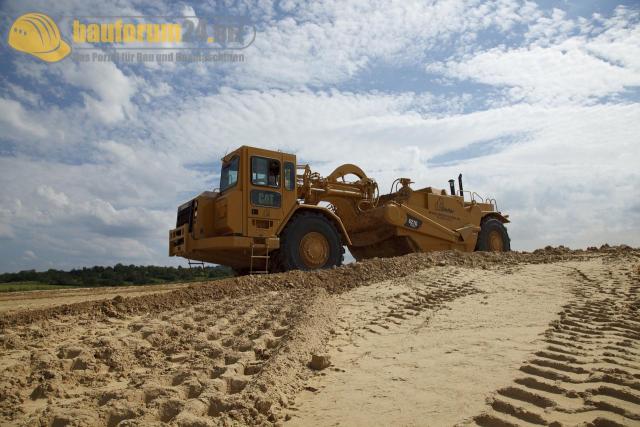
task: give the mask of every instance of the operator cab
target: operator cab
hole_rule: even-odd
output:
[[[214,210],[221,213],[215,217],[216,235],[226,233],[254,237],[274,237],[285,216],[296,201],[296,159],[294,155],[251,147],[243,146],[222,158],[220,181],[220,193]]]

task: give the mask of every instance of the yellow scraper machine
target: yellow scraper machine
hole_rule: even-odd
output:
[[[458,177],[458,192],[453,179],[449,181],[450,191],[428,187],[417,190],[411,188],[412,181],[408,178],[399,178],[393,183],[390,194],[379,195],[377,182],[368,176],[355,164],[343,164],[326,177],[312,171],[309,165],[297,165],[295,155],[246,146],[242,146],[223,158],[219,190],[202,193],[178,208],[176,228],[169,232],[169,255],[199,261],[227,265],[239,273],[264,273],[296,269],[309,270],[342,265],[345,245],[357,260],[376,257],[391,257],[410,253],[439,250],[482,251],[510,251],[510,240],[504,225],[510,220],[500,212],[494,199],[484,200],[474,193],[463,190],[462,175]]]

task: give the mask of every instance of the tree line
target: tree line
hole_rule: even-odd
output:
[[[27,270],[16,273],[6,273],[0,274],[0,283],[31,282],[36,282],[53,285],[100,286],[138,285],[211,280],[232,276],[232,270],[226,267],[218,266],[199,268],[166,267],[152,266],[141,266],[117,264],[112,267],[104,267],[100,266],[88,267],[66,271],[51,269],[41,272],[33,270]]]

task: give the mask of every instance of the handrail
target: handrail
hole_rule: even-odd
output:
[[[471,201],[475,201],[476,197],[483,203],[485,203],[485,199],[476,192],[474,191],[465,190],[464,189],[463,194],[468,193]]]
[[[464,194],[468,193],[471,201],[474,202],[476,201],[476,198],[480,200],[481,203],[485,203],[492,204],[494,207],[495,211],[499,212],[497,200],[494,198],[488,197],[484,198],[477,193],[478,192],[465,190],[464,189],[463,194]]]

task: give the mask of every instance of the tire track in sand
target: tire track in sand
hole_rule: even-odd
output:
[[[525,266],[521,268],[508,267],[496,271],[442,267],[418,273],[399,281],[390,281],[355,290],[337,299],[338,312],[336,333],[329,346],[333,367],[311,379],[290,410],[291,425],[451,425],[464,418],[468,419],[483,409],[485,395],[514,379],[521,361],[538,348],[540,337],[561,308],[572,296],[569,283],[556,287],[553,281],[564,277],[566,268],[559,266]]]
[[[523,375],[513,381],[512,385],[499,389],[488,401],[490,409],[474,418],[475,423],[482,426],[497,427],[524,425],[565,425],[620,426],[640,425],[640,282],[627,267],[616,268],[601,262],[598,268],[573,267],[571,273],[580,284],[575,290],[575,299],[564,306],[557,321],[552,322],[544,337],[545,346],[519,368]]]

